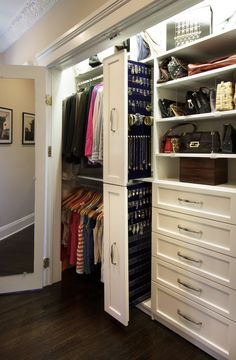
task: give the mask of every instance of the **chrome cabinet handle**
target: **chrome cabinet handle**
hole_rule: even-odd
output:
[[[110,253],[111,258],[111,262],[113,265],[117,265],[117,263],[118,262],[114,261],[114,246],[116,246],[116,242],[114,242],[111,246],[111,255]]]
[[[115,110],[116,112],[116,108],[112,108],[110,114],[110,129],[112,132],[116,132],[117,128],[115,123],[114,114]]]
[[[191,285],[186,283],[182,281],[178,278],[177,281],[178,283],[186,288],[194,291],[197,292],[201,293],[202,291],[202,289],[200,288],[196,288]]]
[[[197,263],[201,264],[202,262],[202,260],[198,260],[193,258],[186,255],[181,254],[178,250],[177,254],[178,256],[184,258],[186,260]]]
[[[198,326],[202,326],[202,322],[200,321],[196,321],[192,319],[189,315],[183,314],[178,308],[177,313],[177,314],[186,320]]]
[[[202,206],[203,204],[203,202],[201,201],[194,201],[186,199],[185,199],[178,197],[178,201],[181,202],[183,202],[191,204],[198,205]]]
[[[178,229],[183,231],[192,233],[200,235],[202,235],[202,231],[197,231],[193,230],[183,227],[180,225],[178,225]]]

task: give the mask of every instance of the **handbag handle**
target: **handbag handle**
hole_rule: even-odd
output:
[[[185,126],[187,125],[191,125],[193,128],[193,132],[196,131],[197,127],[194,123],[187,122],[184,122],[177,124],[168,129],[164,135],[163,134],[163,139],[164,139],[175,129],[179,127]]]

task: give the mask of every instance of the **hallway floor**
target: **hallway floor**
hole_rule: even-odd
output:
[[[62,283],[55,284],[40,291],[21,294],[5,295],[0,296],[0,322],[1,326],[0,337],[0,358],[6,360],[147,360],[209,360],[213,358],[157,322],[152,320],[145,314],[136,308],[132,308],[130,312],[130,323],[128,327],[124,327],[103,311],[103,287],[96,274],[92,276],[76,275],[73,268],[64,272]]]

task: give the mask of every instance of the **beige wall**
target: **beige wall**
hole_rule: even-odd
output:
[[[3,54],[3,62],[9,64],[22,64],[26,63],[31,64],[34,62],[34,56],[67,31],[87,17],[108,1],[106,0],[61,0],[33,27],[27,32],[13,45]]]
[[[34,95],[34,80],[26,79],[6,79],[0,78],[0,107],[13,109],[13,133],[12,144],[0,144],[0,227],[22,218],[34,212],[34,186],[35,158],[34,153],[35,149],[33,145],[22,145],[22,112],[27,112],[34,113],[34,106],[35,102]]]

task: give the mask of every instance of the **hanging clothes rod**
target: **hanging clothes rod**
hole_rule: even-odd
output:
[[[87,83],[90,83],[103,78],[103,75],[98,75],[98,76],[85,80],[77,83],[78,86],[83,85]]]

